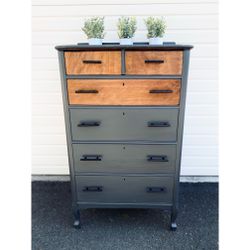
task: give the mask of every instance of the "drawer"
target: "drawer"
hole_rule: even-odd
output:
[[[119,51],[82,51],[78,52],[65,52],[65,57],[66,73],[69,75],[97,75],[101,74],[106,75],[113,75],[121,74],[121,52]]]
[[[90,80],[70,79],[67,81],[68,85],[68,89],[69,105],[119,105],[123,106],[130,105],[148,105],[152,106],[167,105],[179,105],[180,97],[180,80],[176,79],[159,79],[131,80],[133,79],[125,80]]]
[[[72,136],[72,140],[95,140],[99,141],[104,140],[131,140],[168,141],[176,141],[177,131],[177,125],[179,109],[177,108],[110,108],[106,107],[104,108],[76,108],[70,109],[70,120]]]
[[[126,51],[126,74],[139,75],[181,75],[182,73],[183,55],[183,51]]]
[[[160,177],[138,176],[76,176],[77,194],[78,202],[91,203],[153,203],[172,204],[173,181],[173,177],[164,176]]]
[[[95,173],[99,172],[120,173],[174,173],[176,160],[176,145],[145,145],[123,144],[73,144],[73,152],[75,171],[78,173],[82,172]]]

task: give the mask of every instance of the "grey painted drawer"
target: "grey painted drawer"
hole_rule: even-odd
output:
[[[73,144],[73,151],[75,172],[80,173],[98,173],[102,172],[117,173],[174,173],[175,169],[176,151],[176,145],[139,145],[105,144]]]
[[[97,109],[85,108],[83,109],[70,109],[70,116],[72,136],[73,140],[140,140],[163,141],[176,141],[177,131],[178,108],[167,108],[163,109],[151,108],[107,108]]]
[[[159,203],[170,204],[172,203],[173,181],[173,177],[167,176],[156,177],[142,176],[76,176],[77,190],[77,196],[78,202],[82,202],[107,203]]]

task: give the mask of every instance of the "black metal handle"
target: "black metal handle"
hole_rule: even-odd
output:
[[[167,121],[149,121],[148,123],[148,127],[170,127],[170,123]]]
[[[102,192],[103,191],[103,187],[101,186],[84,186],[82,190],[84,192]]]
[[[153,162],[168,162],[168,158],[167,155],[148,155],[147,158],[148,161]]]
[[[80,123],[76,126],[81,127],[91,127],[100,126],[101,122],[99,121],[80,121]]]
[[[80,94],[84,94],[91,93],[95,94],[99,92],[98,90],[93,90],[95,89],[91,90],[89,90],[79,89],[75,91],[75,93]]]
[[[166,188],[164,187],[147,187],[146,190],[148,192],[153,193],[166,192]]]
[[[86,64],[100,64],[103,62],[100,60],[83,60],[82,62]]]
[[[152,59],[147,59],[146,61],[145,59],[145,63],[158,63],[156,64],[160,63],[164,63],[164,60]]]
[[[102,159],[102,155],[82,155],[82,158],[81,156],[80,161],[101,161]]]
[[[152,94],[169,93],[173,93],[173,90],[166,89],[166,90],[157,89],[153,89],[148,92]]]

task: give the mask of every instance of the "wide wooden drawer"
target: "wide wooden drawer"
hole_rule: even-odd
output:
[[[78,202],[87,203],[139,203],[172,204],[173,182],[174,181],[173,177],[167,176],[156,177],[142,176],[76,176],[77,194]]]
[[[133,108],[112,108],[104,107],[102,108],[74,108],[70,109],[70,120],[72,136],[72,139],[76,141],[93,140],[99,141],[106,140],[134,140],[165,141],[176,141],[177,133],[177,128],[179,109],[177,108],[162,108],[158,107],[152,108],[143,107]]]
[[[176,160],[176,145],[145,145],[123,144],[73,144],[74,165],[76,173],[101,173],[141,173],[174,173]]]
[[[66,74],[71,75],[97,75],[101,74],[106,75],[114,75],[121,74],[121,51],[81,51],[79,52],[65,52],[65,56]]]
[[[183,55],[183,51],[126,51],[126,55],[125,59],[126,65],[126,74],[135,75],[181,75],[182,73]]]
[[[90,80],[70,79],[67,81],[68,85],[68,90],[69,104],[72,105],[151,105],[179,105],[180,97],[180,79],[155,79],[131,80],[133,79],[125,80]]]

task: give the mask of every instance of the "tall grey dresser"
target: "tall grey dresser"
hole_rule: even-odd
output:
[[[93,208],[150,208],[169,209],[171,213],[170,229],[175,231],[178,205],[178,192],[184,115],[190,50],[192,46],[169,44],[165,44],[158,46],[150,46],[146,44],[137,44],[130,46],[123,46],[116,44],[105,44],[101,46],[90,46],[86,44],[74,45],[57,46],[59,58],[63,100],[71,181],[72,201],[74,216],[74,227],[80,228],[80,209]]]

